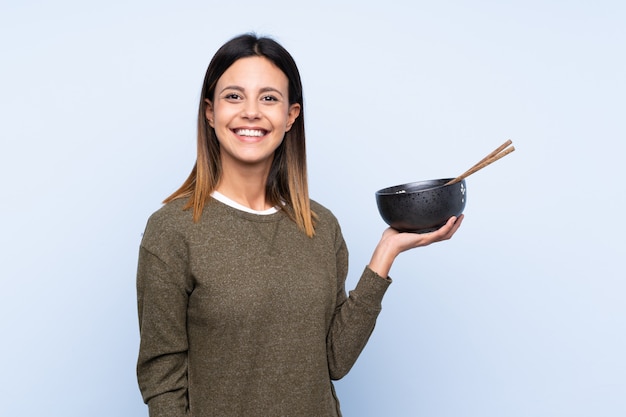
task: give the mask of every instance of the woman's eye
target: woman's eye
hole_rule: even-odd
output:
[[[225,95],[225,99],[233,100],[237,100],[241,98],[241,96],[239,94],[235,93],[229,93]]]
[[[275,96],[267,95],[269,96],[263,96],[261,99],[262,101],[266,101],[270,102],[274,101],[278,101],[278,100]]]

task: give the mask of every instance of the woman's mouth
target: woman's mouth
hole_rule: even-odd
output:
[[[234,133],[240,136],[251,137],[260,137],[264,136],[267,132],[267,131],[259,129],[236,129],[235,128]]]

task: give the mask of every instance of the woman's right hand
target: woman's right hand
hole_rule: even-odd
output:
[[[451,217],[442,227],[435,231],[423,234],[406,232],[400,232],[392,228],[387,228],[384,232],[373,254],[368,267],[382,277],[386,278],[396,257],[401,253],[408,250],[429,245],[433,243],[451,239],[458,229],[463,221],[464,215],[457,217]]]

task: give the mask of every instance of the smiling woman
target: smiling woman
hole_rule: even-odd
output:
[[[387,228],[355,288],[348,296],[345,287],[348,265],[348,252],[337,220],[329,210],[308,198],[302,90],[298,69],[288,52],[273,40],[245,34],[228,42],[216,53],[207,70],[198,115],[198,156],[190,177],[149,220],[140,247],[137,283],[141,341],[137,369],[139,385],[152,417],[205,416],[341,416],[332,381],[346,376],[367,342],[381,309],[382,298],[391,281],[387,275],[396,256],[406,250],[451,238],[463,220],[452,218],[439,230],[425,234],[402,233]]]

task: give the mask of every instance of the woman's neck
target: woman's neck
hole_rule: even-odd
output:
[[[249,169],[228,169],[223,167],[222,177],[216,188],[217,191],[238,203],[257,211],[262,211],[273,207],[266,199],[266,185],[269,168],[249,167]]]

